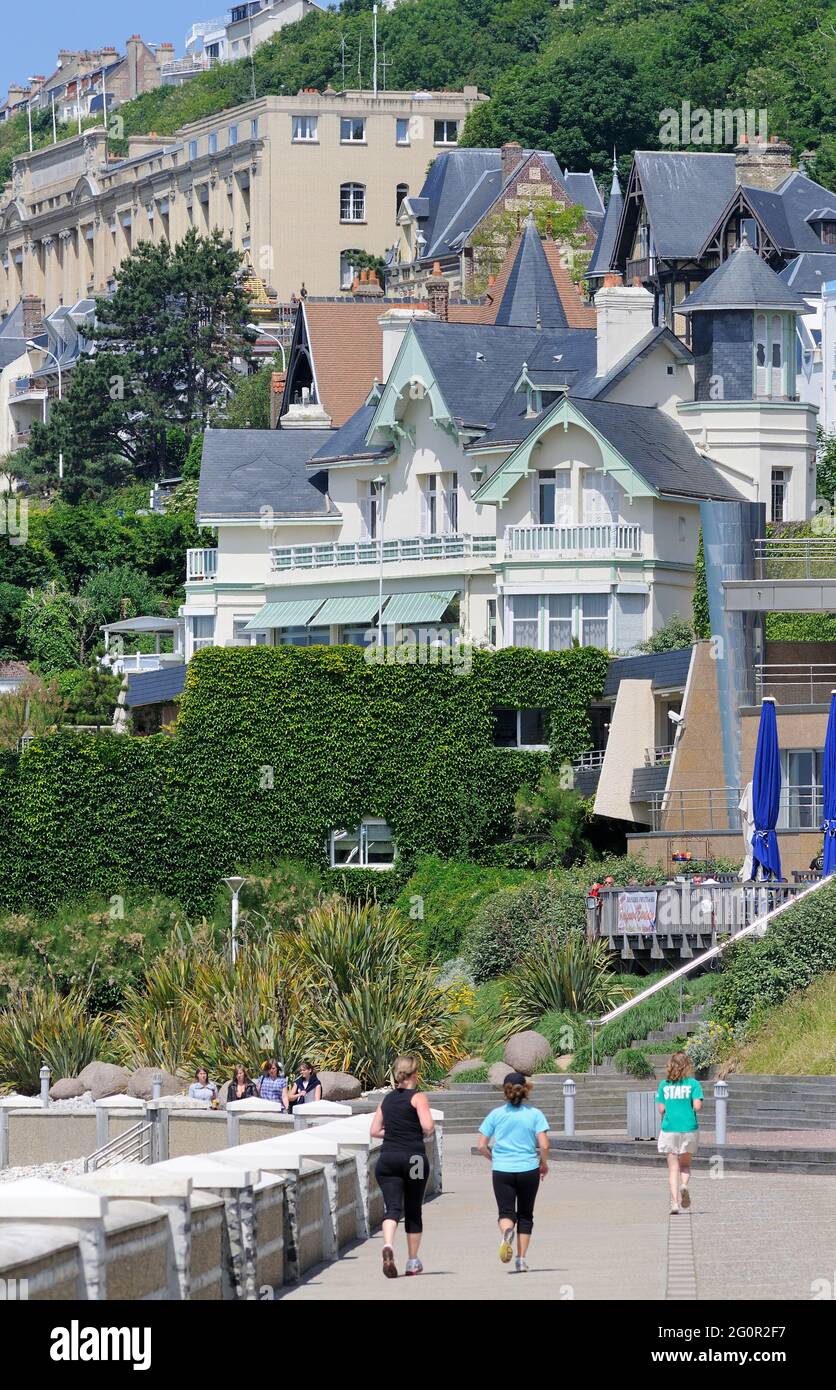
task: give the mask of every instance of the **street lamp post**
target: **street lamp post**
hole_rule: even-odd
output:
[[[277,344],[282,356],[282,372],[286,371],[286,362],[285,349],[283,344],[277,335],[255,324],[247,323],[246,327],[262,336],[270,338]]]
[[[379,554],[378,611],[378,629],[377,642],[379,651],[383,652],[383,631],[382,618],[383,596],[384,514],[384,495],[387,478],[383,475],[379,475],[372,481],[376,491],[377,503],[377,526]]]
[[[26,348],[31,351],[40,351],[46,356],[52,359],[56,364],[58,376],[58,395],[59,403],[62,399],[62,370],[60,362],[56,354],[50,350],[40,346],[32,340],[26,340]],[[64,474],[63,463],[63,451],[59,451],[59,479],[63,479]],[[46,408],[45,410],[45,424],[46,422]]]
[[[232,895],[231,910],[231,956],[233,967],[236,963],[238,951],[237,934],[239,903],[239,896],[241,889],[246,882],[245,878],[238,876],[231,876],[223,880]]]

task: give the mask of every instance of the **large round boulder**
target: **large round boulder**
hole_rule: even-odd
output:
[[[93,1101],[114,1095],[126,1094],[130,1073],[127,1069],[113,1064],[102,1062],[92,1062],[86,1066],[77,1078],[84,1090],[90,1090]]]
[[[160,1068],[145,1067],[137,1069],[131,1073],[127,1087],[127,1094],[133,1097],[145,1100],[153,1099],[153,1078],[159,1072],[162,1078],[161,1096],[169,1096],[182,1095],[186,1088],[183,1082],[175,1076]]]
[[[232,1085],[231,1079],[221,1084],[218,1089],[218,1093],[219,1109],[226,1109],[228,1093]]]
[[[453,1077],[479,1070],[485,1066],[484,1059],[478,1058],[469,1058],[458,1061],[454,1064],[450,1071],[449,1076]]]
[[[322,1100],[337,1102],[354,1100],[359,1098],[362,1093],[362,1084],[359,1079],[348,1073],[329,1071],[319,1071],[317,1074],[322,1087]]]
[[[505,1062],[497,1062],[490,1066],[487,1073],[488,1081],[491,1085],[501,1090],[503,1088],[506,1078],[513,1069]]]
[[[550,1057],[552,1052],[551,1044],[543,1035],[533,1030],[528,1030],[512,1035],[507,1041],[504,1053],[504,1060],[511,1069],[522,1073],[527,1076],[532,1075],[540,1065]]]
[[[79,1098],[85,1094],[85,1088],[79,1080],[74,1078],[62,1078],[55,1082],[50,1089],[49,1095],[52,1100],[61,1100]]]

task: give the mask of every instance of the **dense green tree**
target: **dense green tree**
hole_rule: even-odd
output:
[[[272,372],[274,368],[272,363],[247,376],[242,376],[235,382],[228,400],[219,407],[213,423],[216,427],[243,429],[267,429],[270,425],[270,397]]]
[[[27,596],[27,590],[17,585],[0,581],[0,659],[15,658],[18,652],[18,639],[21,611]]]
[[[152,581],[146,573],[125,562],[101,570],[85,579],[78,594],[89,606],[96,621],[100,624],[145,615],[158,615],[163,607],[161,597]]]
[[[24,602],[20,617],[20,638],[26,655],[42,675],[51,676],[66,669],[82,665],[85,654],[78,607],[74,597],[51,586],[40,592],[32,591]]]

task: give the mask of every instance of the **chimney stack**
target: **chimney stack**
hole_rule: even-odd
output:
[[[791,149],[789,144],[774,135],[766,142],[757,139],[752,141],[745,134],[735,149],[736,174],[738,183],[767,190],[774,190],[792,170]]]
[[[519,142],[511,141],[504,144],[500,149],[502,178],[503,184],[523,160],[523,150]]]
[[[44,305],[39,296],[32,294],[27,294],[22,297],[21,304],[23,337],[27,340],[42,334],[44,330],[44,322],[43,317]]]
[[[427,278],[426,282],[428,305],[431,312],[441,321],[447,322],[449,318],[449,283],[444,275],[442,274],[439,261],[435,261],[431,273]]]
[[[641,286],[623,286],[620,275],[610,273],[604,277],[604,283],[595,297],[596,323],[596,376],[602,378],[652,329],[654,299],[652,295]]]
[[[277,428],[286,379],[286,371],[272,371],[271,376],[271,383],[269,425],[272,430]]]
[[[354,291],[355,295],[364,298],[379,297],[383,297],[384,292],[378,280],[376,271],[372,269],[367,271],[363,270],[360,274],[360,282]]]

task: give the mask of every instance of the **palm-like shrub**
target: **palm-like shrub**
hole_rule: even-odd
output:
[[[413,924],[394,908],[385,908],[373,901],[351,902],[335,898],[322,903],[310,913],[303,928],[293,942],[293,950],[298,961],[321,983],[327,980],[332,988],[339,992],[348,991],[358,978],[371,978],[399,970],[405,961],[416,956],[417,941]]]
[[[38,985],[15,995],[0,1013],[0,1090],[12,1088],[27,1094],[37,1094],[40,1085],[39,1070],[43,1064],[49,1066],[53,1080],[76,1076],[93,1060],[109,1060],[112,1054],[104,1018],[89,1016],[87,994],[79,990],[63,996],[52,988]]]
[[[532,1027],[542,1015],[550,1011],[565,1011],[586,1015],[603,1012],[628,996],[628,990],[612,972],[612,956],[606,944],[599,940],[589,941],[580,932],[573,932],[562,945],[548,938],[507,980],[507,998],[509,1007],[518,1028]]]

